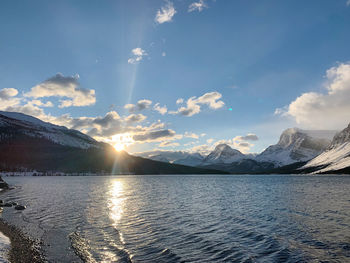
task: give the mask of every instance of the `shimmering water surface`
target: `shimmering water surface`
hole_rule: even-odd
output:
[[[231,176],[227,175],[189,176],[168,176],[56,177],[4,177],[6,181],[17,188],[2,194],[0,198],[25,204],[29,207],[22,212],[9,208],[3,213],[3,218],[19,226],[31,236],[42,240],[44,253],[51,262],[242,262],[350,262],[350,176]]]

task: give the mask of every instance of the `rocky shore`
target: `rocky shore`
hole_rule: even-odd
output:
[[[46,262],[44,258],[40,252],[40,243],[31,239],[27,236],[19,229],[0,218],[0,231],[6,236],[10,239],[11,244],[10,249],[8,253],[8,258],[9,262],[14,263],[37,263]],[[1,193],[10,189],[7,183],[0,177],[0,185]]]

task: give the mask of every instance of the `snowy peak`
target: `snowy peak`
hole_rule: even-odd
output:
[[[343,130],[335,135],[331,143],[327,149],[319,155],[310,161],[304,166],[300,169],[307,169],[312,168],[316,170],[315,173],[322,173],[335,172],[340,170],[345,169],[350,167],[350,123],[348,127]]]
[[[332,141],[332,142],[329,147],[330,149],[335,148],[338,146],[348,142],[350,142],[350,123],[345,129],[335,135]]]
[[[285,148],[286,148],[293,144],[297,141],[306,137],[307,135],[306,133],[300,132],[302,131],[296,128],[291,128],[286,130],[281,134],[278,144],[277,142],[277,144],[282,147]]]
[[[279,142],[275,145],[270,146],[264,151],[256,157],[257,161],[271,162],[275,164],[275,166],[281,166],[286,165],[297,162],[307,161],[313,158],[319,154],[323,151],[329,146],[331,141],[331,137],[337,132],[335,131],[331,131],[303,130],[296,128],[292,128],[286,130],[281,134]]]
[[[203,164],[207,164],[230,163],[241,160],[245,158],[245,155],[243,154],[239,151],[235,149],[232,149],[229,145],[225,144],[220,144],[215,147],[215,149],[203,160]]]
[[[43,139],[49,141],[53,143],[76,148],[87,149],[91,147],[101,147],[102,144],[98,142],[92,138],[78,131],[69,129],[65,127],[56,125],[42,121],[34,117],[26,115],[21,113],[11,112],[6,112],[0,111],[0,141],[10,140],[15,137],[20,135],[35,138]]]
[[[290,128],[286,130],[281,134],[278,144],[279,145],[284,148],[287,148],[293,145],[297,144],[301,142],[305,142],[309,140],[313,141],[324,142],[324,144],[329,144],[333,137],[336,133],[338,131],[328,130],[304,130],[297,128]]]

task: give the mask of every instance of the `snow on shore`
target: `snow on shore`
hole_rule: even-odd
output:
[[[8,252],[10,248],[10,239],[6,236],[0,232],[0,262],[9,262],[7,258]]]

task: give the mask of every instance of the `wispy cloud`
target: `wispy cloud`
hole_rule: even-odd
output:
[[[200,136],[192,132],[185,132],[184,137],[189,138],[196,139],[200,138],[198,137]]]
[[[176,142],[166,141],[164,142],[162,142],[157,146],[162,147],[175,147],[180,146],[180,144]]]
[[[346,6],[350,6],[350,0],[349,0],[346,2]]]
[[[152,141],[156,141],[161,140],[165,138],[173,138],[176,134],[176,132],[170,129],[164,129],[166,130],[151,131],[140,134],[137,134],[133,136],[133,139],[136,141],[143,141],[141,142],[148,141],[146,142]]]
[[[177,98],[176,104],[181,104],[185,101],[184,100],[183,98],[179,98],[178,100]]]
[[[215,110],[220,108],[224,106],[224,102],[220,100],[222,96],[223,95],[218,92],[209,92],[197,98],[196,97],[192,97],[187,100],[186,105],[185,107],[181,107],[176,111],[172,111],[168,113],[172,114],[176,114],[185,116],[189,117],[199,113],[201,110],[201,105],[208,105],[209,108]],[[183,102],[183,100],[178,98],[177,102],[178,104]]]
[[[167,22],[171,22],[173,17],[176,13],[176,11],[171,1],[166,1],[166,2],[165,6],[161,7],[162,8],[158,10],[155,18],[155,22],[159,24],[161,24]]]
[[[165,106],[161,107],[159,103],[156,103],[153,108],[162,115],[166,114],[167,112],[167,107]]]
[[[201,12],[203,9],[208,8],[208,7],[204,0],[201,0],[197,2],[194,2],[189,5],[188,12],[191,12],[196,11]]]
[[[132,57],[128,59],[128,63],[131,64],[135,64],[139,62],[143,59],[143,57],[148,55],[144,49],[143,51],[143,49],[139,47],[137,48],[132,49]]]

